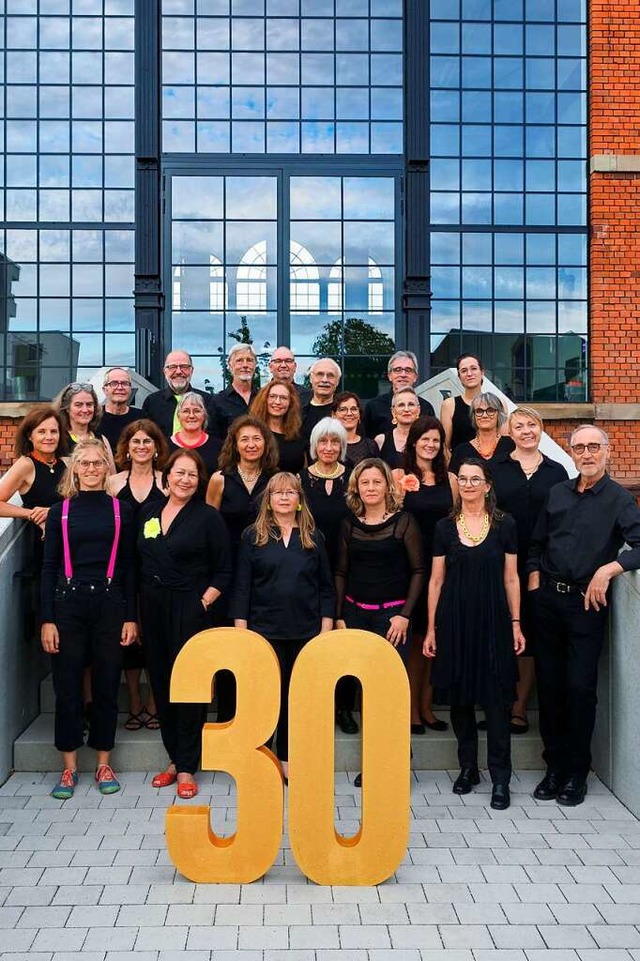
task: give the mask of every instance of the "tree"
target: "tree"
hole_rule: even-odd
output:
[[[326,324],[322,332],[315,341],[312,348],[313,354],[318,357],[331,357],[339,363],[343,371],[343,388],[351,390],[364,398],[372,397],[378,395],[380,382],[385,376],[389,357],[395,350],[395,344],[392,338],[365,320],[353,317],[345,320],[335,319]]]

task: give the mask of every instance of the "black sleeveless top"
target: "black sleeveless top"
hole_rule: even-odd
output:
[[[466,403],[461,395],[457,395],[454,399],[454,410],[452,422],[451,451],[460,444],[472,440],[475,436],[475,430],[471,422],[470,415],[470,406]]]
[[[117,496],[120,501],[131,505],[136,523],[143,510],[153,504],[166,501],[166,496],[158,486],[154,475],[151,487],[145,498],[141,502],[136,499],[130,487],[130,471],[125,485],[122,487]]]
[[[34,480],[30,488],[21,497],[23,506],[27,508],[42,507],[49,507],[53,504],[63,499],[56,489],[66,469],[64,462],[59,458],[51,469],[45,464],[31,457],[35,470]]]
[[[230,537],[232,558],[234,562],[239,548],[243,530],[256,520],[262,494],[266,487],[269,478],[264,472],[259,476],[253,489],[250,493],[239,475],[236,469],[229,472],[223,471],[224,483],[224,488],[219,511],[227,527]]]
[[[384,440],[379,456],[392,470],[403,466],[403,457],[404,451],[398,451],[395,446],[392,430],[384,434]]]

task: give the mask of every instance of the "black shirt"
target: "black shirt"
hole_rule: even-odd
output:
[[[545,503],[549,491],[554,485],[567,479],[567,472],[561,464],[541,454],[543,460],[528,480],[518,461],[509,456],[500,461],[492,463],[491,468],[492,479],[499,509],[510,514],[516,522],[518,547],[518,567],[520,574],[524,574],[528,557],[530,539],[538,517]]]
[[[307,444],[305,438],[299,435],[288,440],[280,433],[271,431],[278,448],[278,470],[288,472],[295,474],[299,473],[305,465],[305,456]]]
[[[372,437],[388,432],[393,426],[391,408],[391,400],[393,395],[391,391],[367,401],[364,412],[364,430],[367,436]],[[434,409],[429,402],[419,396],[420,416],[430,415],[434,417]]]
[[[221,437],[225,437],[229,427],[234,420],[238,417],[249,413],[249,406],[255,398],[257,394],[256,390],[252,388],[249,403],[248,405],[243,396],[231,385],[215,395],[215,400],[220,412],[222,431]]]
[[[110,444],[111,448],[115,455],[116,448],[121,434],[125,427],[137,420],[145,417],[143,410],[135,407],[129,407],[127,412],[123,414],[115,414],[107,412],[103,406],[103,411],[99,426],[101,435],[106,437]]]
[[[550,490],[546,504],[539,517],[532,535],[527,572],[540,571],[553,579],[570,584],[587,585],[598,568],[616,560],[625,571],[640,569],[640,510],[631,494],[606,474],[594,486],[580,493],[578,489],[579,478],[571,479],[556,485]],[[625,542],[632,548],[628,551],[619,552]]]
[[[394,609],[392,613],[410,617],[421,590],[423,591],[426,571],[420,531],[414,517],[405,511],[394,514],[379,524],[367,525],[352,514],[343,520],[340,531],[335,572],[336,594],[336,618],[342,618],[344,600],[347,596],[358,602],[377,604],[404,599],[404,605]]]
[[[311,435],[313,429],[319,421],[326,417],[332,417],[333,400],[329,403],[320,405],[309,404],[303,412],[303,419],[300,433],[308,441]]]
[[[74,580],[84,583],[104,584],[115,533],[115,524],[112,498],[103,491],[82,491],[70,499],[68,525],[70,551]],[[43,623],[55,623],[54,598],[58,578],[64,575],[62,525],[62,501],[50,507],[46,525],[41,590],[41,613]],[[121,585],[126,605],[125,621],[137,620],[136,604],[134,553],[134,539],[135,527],[131,507],[125,503],[120,503],[121,525],[114,582]]]
[[[272,640],[286,639],[306,640],[320,633],[322,617],[334,618],[334,590],[323,537],[317,530],[314,535],[315,546],[311,549],[303,549],[298,528],[293,528],[287,547],[282,540],[271,540],[264,546],[256,546],[253,528],[246,530],[242,536],[235,578],[235,588],[229,607],[229,617],[247,620],[249,628]]]
[[[142,409],[144,416],[152,420],[169,439],[174,432],[174,417],[177,404],[176,397],[169,386],[148,395],[143,402]],[[218,437],[224,437],[226,432],[222,430],[222,419],[215,398],[210,394],[190,386],[183,393],[192,392],[198,394],[203,400],[208,417],[207,432]]]

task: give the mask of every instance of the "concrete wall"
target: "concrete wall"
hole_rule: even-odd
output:
[[[20,576],[27,559],[30,528],[21,520],[0,518],[0,622],[2,629],[0,636],[0,765],[0,783],[4,782],[11,772],[13,764],[13,742],[39,712],[39,683],[47,669],[46,658],[35,635],[35,623],[32,592],[33,584]]]
[[[640,571],[620,575],[613,581],[613,599],[608,642],[600,665],[598,718],[594,742],[594,769],[613,792],[636,816],[640,817],[640,764],[638,760],[640,668],[639,644],[640,638]]]

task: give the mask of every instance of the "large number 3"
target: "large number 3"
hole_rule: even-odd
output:
[[[343,630],[320,635],[305,645],[294,666],[289,697],[290,746],[289,831],[294,857],[304,873],[319,884],[376,884],[390,877],[403,859],[409,839],[409,691],[405,668],[388,641],[365,631]],[[171,684],[171,701],[209,703],[215,672],[230,669],[237,679],[237,716],[229,723],[204,725],[202,769],[228,771],[237,783],[237,833],[222,839],[211,830],[209,806],[172,806],[166,813],[166,836],[170,858],[183,875],[197,882],[247,883],[263,875],[275,861],[281,841],[283,810],[282,780],[277,759],[264,745],[278,724],[280,681],[277,658],[268,642],[252,631],[218,627],[193,636],[175,661]],[[345,675],[357,676],[363,688],[363,756],[362,825],[356,835],[345,839],[334,828],[334,696],[337,679]]]

